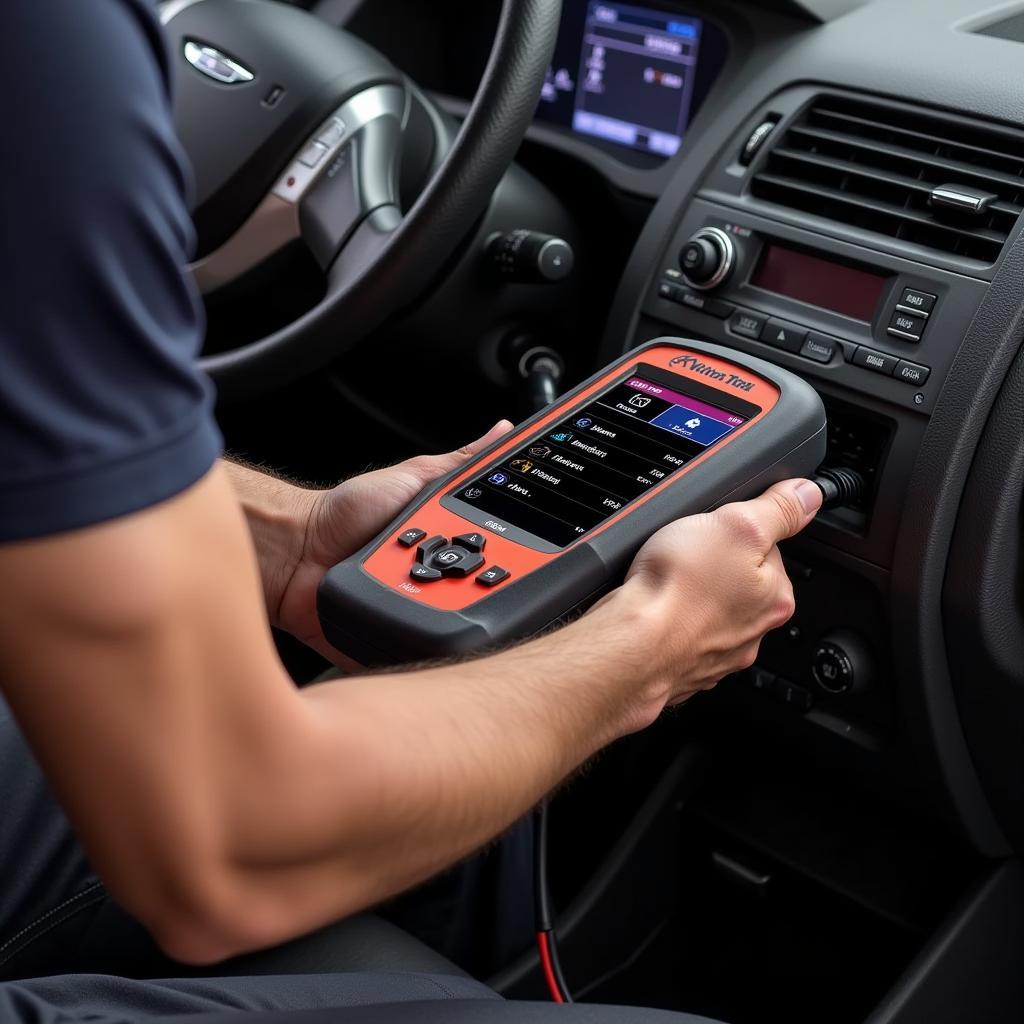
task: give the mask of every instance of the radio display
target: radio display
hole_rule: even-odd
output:
[[[762,410],[751,403],[641,364],[638,369],[501,459],[470,482],[462,484],[447,496],[474,508],[479,516],[491,517],[561,548],[587,533],[729,435]],[[731,408],[720,407],[724,400]]]
[[[674,155],[680,147],[691,116],[705,24],[702,19],[625,3],[572,0],[566,4],[557,48],[543,88],[537,116],[569,127],[576,133],[664,158]]]
[[[751,285],[767,291],[813,305],[862,321],[871,322],[888,279],[885,275],[836,263],[829,260],[766,242],[750,281]]]

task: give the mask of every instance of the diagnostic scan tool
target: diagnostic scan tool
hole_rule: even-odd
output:
[[[338,649],[365,665],[389,665],[480,650],[533,634],[600,596],[621,581],[633,556],[651,534],[677,518],[755,496],[781,479],[812,474],[825,455],[826,415],[818,394],[798,376],[762,360],[708,343],[662,337],[635,350],[575,388],[455,472],[428,487],[380,536],[326,574],[317,599],[325,636]]]

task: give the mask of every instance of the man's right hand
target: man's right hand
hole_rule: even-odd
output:
[[[677,521],[654,534],[636,556],[623,587],[609,598],[609,603],[629,603],[642,609],[645,663],[651,668],[644,691],[637,694],[641,722],[667,705],[680,703],[696,692],[710,688],[724,676],[753,664],[763,635],[786,622],[794,612],[793,592],[776,543],[800,532],[819,510],[823,496],[815,484],[805,480],[790,480],[775,485],[755,499]]]

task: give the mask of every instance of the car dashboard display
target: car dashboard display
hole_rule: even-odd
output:
[[[539,119],[563,126],[579,136],[664,159],[673,156],[681,146],[691,120],[710,82],[719,72],[724,56],[724,42],[718,29],[704,19],[673,11],[616,2],[572,0],[565,5],[558,42],[536,114]]]

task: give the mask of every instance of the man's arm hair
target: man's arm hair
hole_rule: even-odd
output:
[[[490,658],[444,667],[342,680],[297,691],[277,658],[266,617],[252,541],[222,466],[171,501],[115,521],[53,537],[0,546],[0,575],[7,591],[0,612],[0,681],[9,702],[99,876],[116,899],[143,922],[170,955],[188,962],[210,962],[289,938],[378,902],[452,864],[507,827],[599,747],[653,719],[665,701],[668,687],[633,652],[651,635],[649,601],[613,601],[567,629]]]

